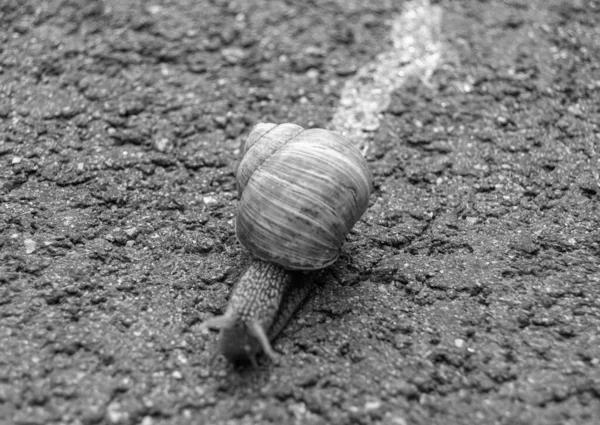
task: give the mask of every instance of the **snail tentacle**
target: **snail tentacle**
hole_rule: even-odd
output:
[[[279,362],[279,355],[275,352],[270,343],[269,338],[266,331],[261,325],[259,321],[255,320],[249,322],[248,325],[249,330],[258,341],[262,349],[265,353],[271,360],[273,363],[278,364]]]
[[[203,332],[209,329],[218,329],[218,330],[230,327],[235,323],[235,317],[226,313],[225,315],[217,316],[207,320],[200,325],[200,331]]]

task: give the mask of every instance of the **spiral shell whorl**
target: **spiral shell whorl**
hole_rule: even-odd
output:
[[[254,143],[264,136],[267,133],[278,126],[273,123],[259,123],[252,128],[250,133],[245,142],[244,147],[244,155],[254,144]]]
[[[244,150],[244,156],[237,170],[237,181],[238,189],[240,196],[254,171],[262,165],[265,160],[269,157],[289,140],[305,129],[295,124],[284,124],[278,125],[270,123],[261,123],[254,126],[245,143]]]
[[[312,270],[326,267],[336,260],[346,235],[367,208],[372,182],[372,178],[365,161],[358,149],[338,134],[322,129],[305,130],[301,127],[291,124],[284,124],[273,127],[263,124],[256,127],[246,144],[246,154],[238,169],[238,187],[241,193],[236,224],[236,233],[240,241],[254,256],[266,261],[274,262],[287,269]]]

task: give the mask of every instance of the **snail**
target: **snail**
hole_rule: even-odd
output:
[[[314,284],[314,272],[330,265],[336,261],[346,235],[367,209],[372,185],[372,177],[362,153],[341,135],[324,129],[306,129],[294,124],[261,123],[254,127],[245,141],[243,158],[237,168],[236,179],[240,197],[235,225],[236,236],[240,242],[253,256],[251,264],[234,287],[225,314],[207,320],[200,325],[201,331],[217,328],[220,332],[216,355],[220,354],[233,363],[250,361],[256,366],[256,357],[262,350],[275,364],[279,359],[270,342],[285,326],[288,320],[310,292]]]

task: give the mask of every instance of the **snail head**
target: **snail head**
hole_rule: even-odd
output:
[[[271,347],[268,336],[258,321],[254,320],[247,321],[243,321],[230,314],[226,314],[209,320],[201,326],[206,329],[220,329],[220,334],[217,349],[213,356],[213,362],[220,354],[232,363],[237,364],[251,363],[255,368],[257,365],[256,357],[262,350],[269,356],[274,363],[278,363],[279,356]]]

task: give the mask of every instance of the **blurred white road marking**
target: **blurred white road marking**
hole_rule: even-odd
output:
[[[354,77],[347,81],[342,92],[339,106],[329,126],[330,129],[345,135],[362,148],[364,154],[368,149],[369,135],[380,127],[380,115],[389,105],[391,93],[404,84],[408,77],[416,74],[426,81],[434,71],[441,57],[441,42],[439,38],[442,12],[439,6],[431,5],[429,0],[414,0],[406,3],[404,11],[393,20],[390,38],[393,44],[391,49],[378,55],[374,61],[361,68]]]

